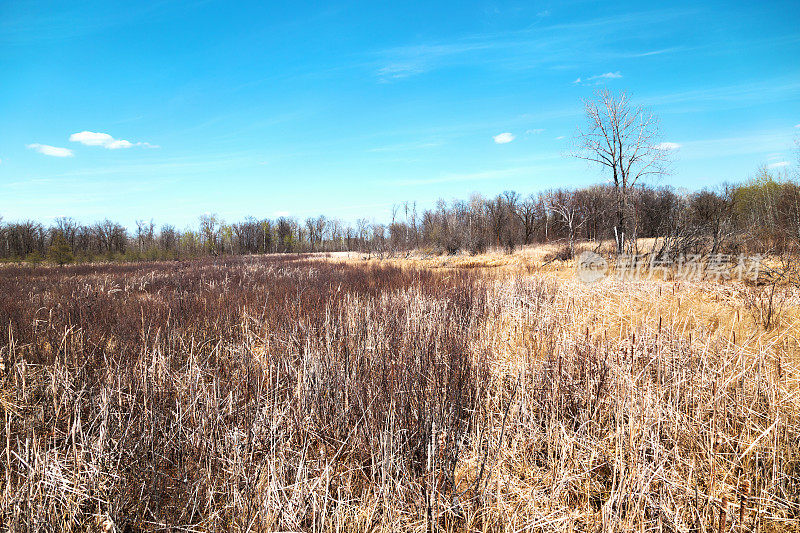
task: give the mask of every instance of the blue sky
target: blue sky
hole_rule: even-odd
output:
[[[86,2],[0,2],[0,213],[5,220],[33,218],[45,222],[65,214],[87,223],[107,217],[132,227],[136,218],[192,226],[200,213],[215,212],[230,222],[247,216],[270,217],[286,213],[300,218],[321,213],[349,221],[362,217],[386,221],[393,203],[412,199],[425,208],[439,199],[466,198],[475,191],[489,196],[510,188],[525,194],[556,186],[579,186],[604,180],[598,170],[564,156],[582,116],[581,100],[600,88],[624,90],[661,117],[664,141],[679,145],[672,174],[660,183],[694,189],[747,179],[761,164],[791,172],[798,159],[792,143],[800,134],[800,13],[796,1],[778,2],[467,2]]]

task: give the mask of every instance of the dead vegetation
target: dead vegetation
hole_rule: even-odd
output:
[[[5,530],[135,531],[139,530],[476,531],[798,531],[800,522],[800,395],[793,293],[785,292],[784,321],[768,330],[749,318],[742,289],[726,285],[604,281],[589,287],[532,259],[485,257],[504,274],[491,273],[481,258],[463,258],[471,264],[429,269],[425,259],[381,263],[270,257],[109,266],[26,269],[7,267],[0,278],[2,450],[4,454],[0,514]]]

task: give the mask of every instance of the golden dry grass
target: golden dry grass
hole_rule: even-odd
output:
[[[682,421],[673,418],[673,436],[693,457],[672,456],[645,481],[630,452],[638,445],[646,447],[648,424],[664,424],[658,401],[665,383],[648,383],[644,392],[629,377],[611,386],[620,397],[618,408],[629,417],[628,427],[616,426],[614,434],[595,439],[553,427],[533,438],[562,446],[560,469],[530,465],[528,452],[542,446],[524,438],[497,445],[491,509],[491,522],[506,529],[589,530],[593,528],[631,530],[643,528],[642,516],[614,522],[608,514],[608,486],[603,491],[595,462],[614,458],[616,472],[620,462],[627,462],[627,474],[639,478],[631,490],[641,505],[647,483],[668,474],[658,482],[696,492],[695,523],[673,521],[669,530],[747,530],[754,527],[777,531],[800,530],[796,516],[790,519],[776,516],[760,522],[758,509],[748,508],[748,492],[762,482],[757,475],[744,480],[745,465],[768,437],[778,440],[775,427],[781,419],[797,431],[800,415],[800,302],[796,288],[782,286],[778,319],[767,329],[752,302],[761,289],[739,281],[678,281],[662,279],[620,280],[610,277],[589,286],[575,278],[575,262],[552,261],[557,245],[524,248],[512,254],[497,252],[476,256],[412,256],[380,259],[346,258],[351,262],[387,262],[404,268],[478,272],[493,283],[493,300],[505,302],[488,323],[482,342],[492,352],[492,375],[497,384],[514,382],[555,353],[570,359],[569,351],[601,346],[604,353],[617,359],[609,364],[620,378],[632,372],[637,378],[653,362],[670,367],[676,396],[687,392],[686,381],[702,381],[704,405],[685,410]],[[749,424],[745,433],[721,436],[714,420],[720,410],[731,410],[730,387],[756,367],[777,400],[774,423]],[[505,426],[498,421],[514,393],[499,386],[485,398],[496,419],[486,425],[498,431]],[[676,377],[674,371],[696,356],[715,367],[709,376],[685,366]],[[466,460],[459,474],[465,479],[474,479],[481,458],[478,453]],[[545,287],[547,302],[537,301],[532,317],[526,295],[531,287]],[[717,459],[721,439],[736,443],[739,459]],[[525,401],[519,398],[510,416],[522,417]],[[633,360],[638,356],[650,361],[636,373]],[[592,500],[607,501],[601,508],[592,508]],[[578,251],[598,248],[582,245]],[[740,523],[730,516],[738,511]],[[790,448],[795,455],[798,447],[796,442]]]
[[[183,527],[188,530],[429,531],[800,531],[800,376],[798,299],[794,288],[782,287],[780,320],[765,329],[752,303],[754,287],[738,283],[603,280],[589,286],[575,278],[575,263],[550,261],[558,245],[481,256],[364,258],[358,254],[337,254],[293,264],[204,265],[196,271],[83,278],[79,290],[132,301],[131,338],[108,335],[103,353],[112,358],[126,340],[135,349],[130,374],[109,363],[99,363],[103,382],[97,391],[79,380],[81,364],[67,358],[92,337],[74,328],[41,346],[14,341],[2,350],[15,361],[2,371],[7,471],[2,513],[9,524],[43,524],[36,513],[51,512],[65,530]],[[131,376],[144,400],[140,441],[169,447],[164,457],[189,456],[192,469],[184,479],[165,462],[118,445],[129,403],[123,376]],[[183,291],[189,278],[200,306],[161,331],[135,327],[140,306],[158,310],[171,282]],[[120,449],[138,464],[170,471],[142,509],[121,479],[132,474],[108,462]],[[455,401],[445,385],[449,371],[467,372],[458,404],[464,419],[446,415]],[[22,354],[29,353],[48,361],[55,342],[73,347],[53,362],[31,365]],[[406,395],[409,386],[424,388],[429,409]],[[209,328],[221,331],[223,340],[199,342]],[[86,396],[93,401],[82,411],[68,407]],[[388,364],[394,379],[381,386],[378,380]],[[59,405],[51,418],[48,401]],[[258,294],[271,293],[263,305]]]
[[[576,261],[558,261],[551,258],[564,244],[525,246],[511,254],[499,251],[479,255],[425,256],[417,253],[380,258],[370,258],[358,253],[329,254],[326,260],[345,261],[351,264],[389,264],[403,268],[477,271],[485,277],[498,280],[525,278],[564,283],[572,304],[578,303],[582,315],[592,319],[575,324],[583,331],[587,326],[592,336],[626,337],[639,326],[657,321],[674,329],[699,334],[702,338],[723,336],[738,345],[758,346],[786,359],[800,361],[800,292],[794,287],[782,287],[778,325],[766,330],[758,319],[758,309],[752,309],[748,298],[754,290],[751,284],[738,281],[696,281],[664,280],[662,275],[657,273],[650,279],[623,281],[614,278],[612,269],[607,278],[596,284],[585,285],[576,278]],[[576,245],[576,253],[595,250],[605,254],[613,249],[613,242],[608,241],[598,245],[583,243]],[[643,250],[653,249],[655,239],[640,239],[640,245]]]

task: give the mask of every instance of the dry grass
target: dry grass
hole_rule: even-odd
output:
[[[766,332],[747,307],[746,288],[735,284],[603,281],[587,287],[574,279],[570,265],[547,262],[553,250],[529,249],[510,255],[436,258],[414,257],[367,262],[359,258],[270,258],[38,270],[6,269],[0,281],[0,320],[9,327],[2,341],[3,489],[0,511],[6,530],[262,530],[677,531],[800,531],[800,381],[796,295],[787,289],[780,323]]]

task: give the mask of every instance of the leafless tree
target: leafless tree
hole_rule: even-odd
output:
[[[576,190],[574,193],[585,221],[584,225],[586,239],[599,241],[607,235],[604,233],[608,227],[609,217],[614,212],[614,192],[612,188],[606,185],[595,185],[587,188]]]
[[[524,244],[529,244],[533,235],[537,219],[537,206],[535,198],[531,195],[524,200],[524,201],[517,203],[513,212],[522,225],[524,237]]]
[[[733,201],[731,192],[726,189],[719,193],[705,189],[694,194],[690,198],[690,202],[688,207],[690,220],[693,226],[711,239],[711,254],[717,253],[724,241],[732,235],[732,220]]]
[[[326,235],[326,229],[328,228],[329,222],[324,215],[319,215],[314,221],[314,232],[320,249],[323,249]]]
[[[97,223],[94,228],[96,235],[96,239],[99,245],[99,251],[109,254],[118,253],[124,253],[126,248],[127,240],[127,230],[123,226],[108,219]]]
[[[502,243],[503,232],[507,223],[509,212],[506,199],[503,195],[499,195],[493,199],[486,202],[486,211],[492,232],[492,235],[495,245],[500,246]]]
[[[155,225],[152,219],[148,222],[143,220],[136,220],[137,229],[136,231],[136,235],[138,250],[141,253],[152,246],[154,244],[155,236]]]
[[[51,241],[57,232],[61,234],[70,246],[75,247],[75,240],[79,225],[75,220],[69,217],[60,217],[55,220],[55,223],[53,229],[55,231],[51,231]]]
[[[585,129],[578,129],[572,156],[603,166],[610,173],[616,196],[616,221],[615,232],[618,252],[622,252],[626,233],[628,229],[628,207],[630,191],[640,179],[665,175],[671,153],[660,144],[659,120],[655,115],[644,109],[633,104],[624,92],[617,96],[604,89],[598,93],[595,99],[584,101],[587,124]]]
[[[290,252],[293,250],[292,235],[292,223],[290,219],[286,217],[280,217],[277,222],[276,226],[277,236],[277,251],[284,252]]]
[[[369,246],[369,230],[370,228],[368,219],[361,218],[356,221],[357,227],[357,236],[359,245],[367,252],[371,252],[371,248]]]
[[[205,213],[199,217],[200,227],[200,232],[204,240],[205,245],[209,253],[215,255],[218,253],[217,248],[219,237],[219,227],[220,223],[216,214]]]
[[[566,227],[568,231],[569,253],[570,258],[574,256],[574,243],[576,230],[582,225],[585,220],[580,215],[580,205],[576,200],[576,196],[569,191],[558,190],[548,194],[548,205],[551,210],[559,216]]]
[[[160,228],[159,245],[163,251],[174,253],[177,249],[180,237],[174,226],[166,224]]]

